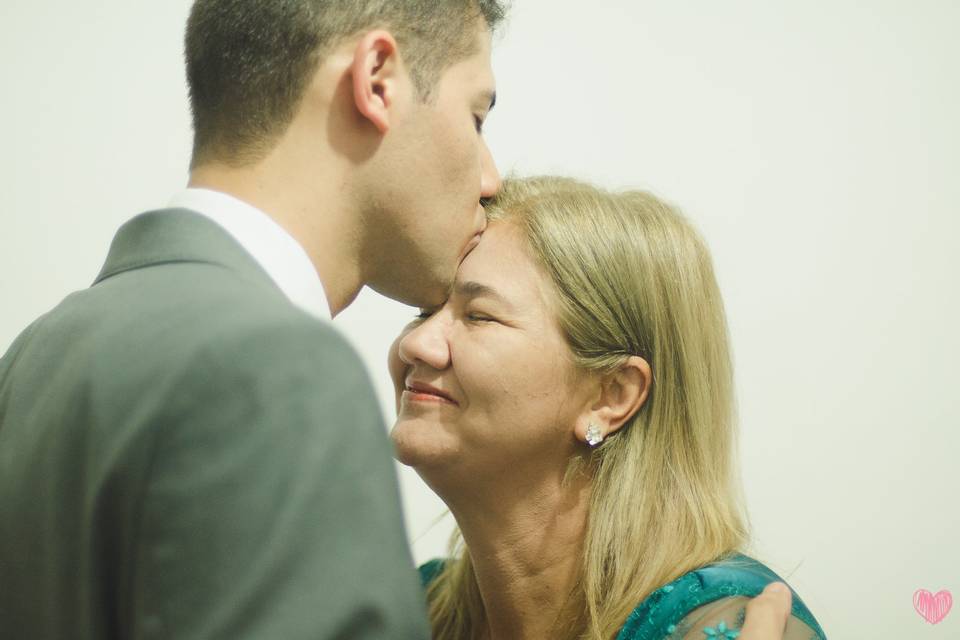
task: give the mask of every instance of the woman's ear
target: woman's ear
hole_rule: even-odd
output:
[[[359,41],[354,50],[354,56],[350,68],[352,76],[354,100],[357,110],[383,134],[387,133],[391,125],[392,107],[410,80],[401,60],[394,37],[386,30],[375,30],[367,33]]]
[[[577,439],[593,446],[617,431],[636,414],[647,398],[653,381],[652,371],[648,362],[639,356],[631,356],[617,370],[602,377],[599,386],[599,396],[590,409],[581,418],[575,428]]]

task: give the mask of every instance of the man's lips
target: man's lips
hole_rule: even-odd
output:
[[[470,239],[461,254],[460,259],[461,262],[479,243],[482,236],[482,232],[478,232]]]
[[[405,390],[415,395],[430,396],[442,401],[446,401],[455,405],[459,404],[450,394],[428,384],[416,381],[406,381]]]
[[[468,252],[477,246],[481,240],[483,231],[476,233],[470,240],[467,245],[467,252]]]

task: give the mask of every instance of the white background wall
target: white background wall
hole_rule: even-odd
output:
[[[960,411],[957,404],[960,258],[954,244],[960,228],[960,37],[960,5],[952,0],[768,2],[518,0],[508,30],[495,51],[500,103],[487,125],[489,141],[503,171],[566,173],[607,185],[648,187],[680,205],[700,226],[712,247],[732,326],[741,410],[743,471],[759,556],[789,578],[834,638],[960,638],[960,607],[935,627],[923,622],[911,607],[915,589],[949,589],[960,599],[960,523],[957,506]],[[0,5],[0,132],[0,350],[5,348],[25,324],[95,276],[116,226],[137,212],[161,205],[184,184],[191,138],[180,44],[189,0],[84,2],[5,0]],[[336,321],[355,341],[374,375],[389,420],[393,416],[391,390],[384,366],[386,348],[413,311],[367,292]],[[416,560],[442,555],[450,519],[430,528],[444,508],[406,468],[400,472]]]

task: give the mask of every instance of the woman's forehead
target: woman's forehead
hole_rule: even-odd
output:
[[[535,285],[538,276],[536,266],[525,249],[524,240],[516,227],[501,221],[491,221],[478,244],[462,262],[456,278],[455,289],[463,289],[466,283],[478,283],[481,287],[495,290],[506,298],[512,294],[525,293],[530,287]]]
[[[532,256],[523,233],[517,226],[502,220],[491,221],[476,248],[464,259],[458,272],[454,286],[454,294],[471,297],[501,298],[503,302],[519,310],[535,307],[546,309],[551,299],[551,285],[547,275]]]

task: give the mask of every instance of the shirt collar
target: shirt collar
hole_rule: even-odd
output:
[[[331,319],[328,301],[321,281],[313,265],[302,246],[284,229],[268,215],[255,207],[232,196],[208,189],[188,188],[175,196],[169,203],[170,208],[188,209],[202,215],[219,225],[237,241],[257,262],[293,304],[315,317],[326,320]]]

